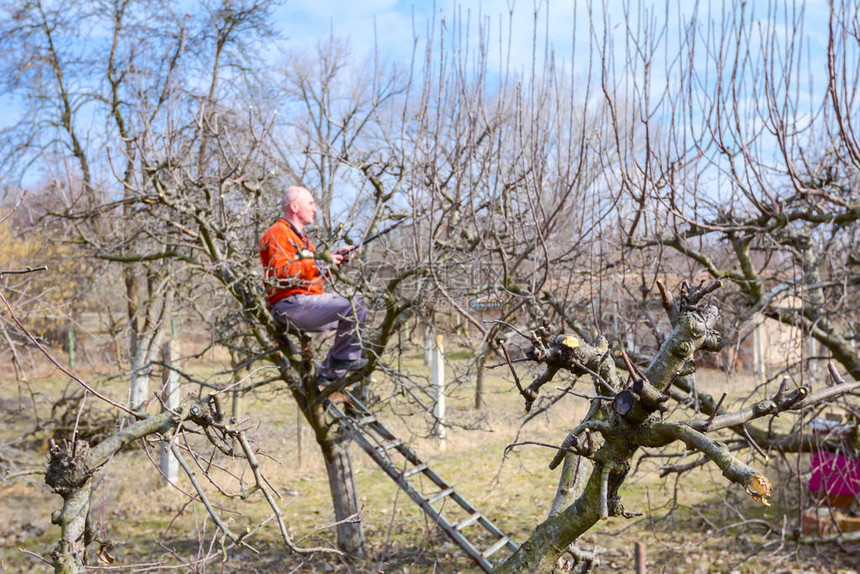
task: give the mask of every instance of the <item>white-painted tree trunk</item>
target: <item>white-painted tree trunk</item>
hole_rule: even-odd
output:
[[[165,407],[174,410],[179,406],[179,375],[174,369],[164,368],[162,372],[163,400]],[[169,442],[162,440],[161,447],[160,467],[162,474],[162,482],[166,483],[171,482],[175,484],[178,478],[179,465],[177,460],[170,450]],[[173,340],[162,343],[162,362],[166,365],[172,365],[179,355],[178,348],[178,342]]]
[[[431,366],[433,359],[433,347],[432,334],[430,326],[425,324],[422,331],[422,341],[424,353],[424,366]]]
[[[144,352],[141,348],[140,351],[132,356],[130,367],[131,371],[129,406],[132,410],[139,410],[148,399],[149,391],[150,368]]]
[[[445,413],[445,374],[443,348],[443,336],[438,334],[433,354],[431,375],[435,401],[434,410],[434,426],[433,433],[436,437],[440,450],[445,450],[446,444]]]

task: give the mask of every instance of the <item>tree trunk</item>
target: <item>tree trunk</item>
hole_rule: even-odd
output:
[[[340,523],[337,527],[337,540],[338,548],[352,557],[365,558],[365,538],[359,514],[360,508],[348,447],[351,438],[326,416],[326,411],[314,373],[312,345],[311,339],[307,334],[293,333],[299,340],[301,358],[298,365],[287,361],[285,357],[292,356],[296,360],[296,348],[289,339],[283,337],[277,331],[272,335],[282,348],[284,360],[278,364],[284,380],[289,381],[292,393],[300,412],[311,427],[325,463],[336,522]],[[295,374],[300,375],[296,381]]]
[[[549,516],[554,516],[569,505],[582,494],[593,465],[591,461],[584,457],[570,453],[565,456],[556,496],[554,500],[550,511]]]
[[[432,332],[429,325],[425,324],[422,331],[422,343],[424,355],[424,365],[429,367],[432,363],[432,351],[433,347],[432,340]]]
[[[89,445],[81,440],[71,443],[65,442],[61,445],[52,441],[49,450],[49,465],[45,481],[52,489],[63,497],[63,507],[61,511],[53,513],[51,522],[61,527],[62,535],[51,555],[55,574],[77,574],[84,571],[83,563],[86,550],[85,532],[87,515],[89,511],[91,483],[91,474],[86,463]]]
[[[148,398],[149,392],[149,387],[150,369],[147,354],[144,348],[139,345],[136,349],[132,349],[131,364],[130,363],[131,375],[131,382],[129,400],[129,407],[133,410],[139,410]]]
[[[594,525],[599,520],[600,472],[594,471],[591,475],[582,494],[576,502],[554,516],[549,518],[537,527],[527,542],[505,561],[497,565],[493,570],[494,574],[535,574],[552,572],[557,560],[567,549],[570,542],[575,540]]]
[[[487,358],[490,352],[490,347],[488,343],[485,343],[482,347],[481,351],[477,358],[476,369],[476,382],[474,406],[475,410],[480,410],[485,405],[483,398],[484,382],[484,378],[486,370],[486,364]]]
[[[339,548],[351,556],[361,558],[365,558],[365,540],[362,523],[358,516],[360,509],[348,448],[349,441],[342,437],[330,438],[320,442],[327,472],[336,521],[341,523],[337,525],[337,539]],[[345,521],[351,516],[355,516],[355,520]]]

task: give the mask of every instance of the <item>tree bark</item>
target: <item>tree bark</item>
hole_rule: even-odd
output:
[[[349,441],[343,437],[325,439],[320,442],[327,472],[336,521],[339,523],[337,527],[338,548],[352,556],[360,558],[365,558],[365,539],[362,523],[358,516],[360,509],[348,447]],[[348,520],[353,516],[355,520]]]
[[[480,353],[477,358],[476,367],[476,381],[474,407],[476,410],[480,410],[485,404],[483,399],[484,381],[486,370],[486,362],[491,349],[488,342],[482,346]]]
[[[591,461],[585,457],[570,453],[565,456],[557,492],[550,511],[549,515],[553,516],[557,514],[571,503],[582,494],[588,477],[593,468]]]
[[[49,452],[50,463],[46,481],[53,489],[63,497],[63,509],[52,514],[52,523],[60,526],[62,535],[51,556],[56,574],[77,574],[84,571],[83,565],[86,548],[85,540],[86,518],[89,511],[91,483],[91,475],[86,463],[87,443],[79,442],[63,447],[53,444]]]
[[[600,517],[595,502],[600,496],[600,472],[593,472],[582,494],[574,504],[548,519],[537,527],[532,535],[519,549],[504,562],[497,565],[493,570],[494,574],[533,574],[539,572],[551,572],[559,556],[566,551],[570,540],[575,540],[594,525]]]

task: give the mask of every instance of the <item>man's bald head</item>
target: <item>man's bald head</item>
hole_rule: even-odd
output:
[[[290,222],[301,232],[304,226],[312,224],[317,209],[312,195],[306,188],[299,186],[290,186],[284,191],[281,202],[282,211],[286,220]]]
[[[281,203],[282,210],[284,214],[291,203],[297,201],[302,194],[311,194],[306,188],[299,186],[290,186],[283,192]]]

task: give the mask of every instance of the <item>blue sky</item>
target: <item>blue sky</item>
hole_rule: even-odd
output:
[[[570,52],[573,24],[574,4],[583,4],[570,0],[563,2],[500,0],[444,0],[411,2],[407,0],[289,0],[276,13],[280,28],[288,38],[287,45],[291,50],[300,51],[312,47],[331,33],[340,38],[347,38],[355,55],[362,56],[373,53],[375,43],[380,53],[390,60],[406,61],[410,57],[415,33],[419,36],[419,50],[423,49],[430,24],[436,15],[435,33],[438,45],[439,23],[443,17],[448,33],[455,20],[460,20],[463,26],[468,18],[472,45],[477,45],[477,22],[481,21],[490,28],[490,70],[496,72],[502,67],[499,58],[499,38],[506,42],[511,21],[512,63],[519,68],[530,65],[535,20],[534,15],[535,6],[539,9],[538,23],[539,45],[547,39],[567,57]],[[513,21],[509,17],[509,9],[512,5],[514,12]]]
[[[407,65],[412,52],[414,34],[419,37],[419,60],[432,24],[435,35],[434,45],[438,48],[440,33],[444,31],[448,48],[456,35],[453,23],[458,20],[464,28],[468,19],[470,43],[473,50],[478,40],[477,26],[480,19],[489,31],[488,71],[492,74],[502,72],[510,39],[510,66],[515,71],[527,72],[530,68],[533,42],[537,48],[537,62],[540,69],[545,48],[549,46],[555,53],[557,63],[570,69],[570,61],[574,60],[574,77],[586,73],[589,50],[595,45],[589,29],[589,9],[601,29],[604,10],[610,22],[617,61],[623,61],[625,9],[635,14],[638,5],[644,6],[659,25],[668,6],[671,37],[678,29],[677,24],[696,9],[701,19],[709,10],[716,16],[730,4],[730,0],[699,3],[690,1],[614,0],[587,2],[580,0],[382,0],[287,0],[275,12],[275,26],[287,38],[286,45],[292,53],[312,52],[318,43],[326,41],[330,35],[347,40],[357,58],[370,57],[376,44],[381,56],[389,61]],[[806,0],[804,36],[810,41],[809,52],[811,68],[819,77],[824,75],[828,5],[827,0]],[[7,124],[16,111],[14,107],[6,105],[0,109],[0,126]],[[754,12],[764,15],[768,1],[749,1]],[[684,16],[678,18],[679,5]],[[444,18],[444,30],[440,24]]]
[[[433,29],[436,52],[442,36],[449,51],[456,38],[465,38],[467,21],[470,50],[474,52],[479,36],[477,29],[480,21],[488,32],[488,72],[492,75],[503,73],[510,41],[510,69],[527,79],[532,60],[532,45],[536,46],[536,67],[543,69],[543,56],[547,47],[555,52],[556,62],[569,75],[575,90],[584,94],[583,79],[596,55],[590,52],[598,47],[605,14],[611,31],[617,65],[616,78],[624,78],[626,73],[621,67],[625,57],[624,14],[629,10],[634,28],[643,24],[636,11],[643,6],[649,22],[659,30],[668,12],[669,32],[665,41],[670,48],[676,40],[681,25],[695,9],[702,22],[709,12],[717,18],[734,3],[729,0],[705,2],[614,0],[587,2],[579,0],[451,0],[422,1],[405,0],[288,0],[276,10],[274,26],[286,37],[285,45],[290,52],[312,54],[317,45],[328,40],[331,34],[348,42],[357,61],[371,57],[375,46],[384,60],[408,66],[413,47],[413,37],[418,36],[418,59],[421,63],[429,31]],[[825,0],[809,0],[805,3],[804,36],[809,43],[804,54],[809,60],[803,71],[812,70],[819,91],[825,77],[828,4]],[[21,116],[20,109],[5,99],[0,101],[0,128]],[[769,4],[766,0],[750,1],[746,7],[764,19]],[[654,62],[654,82],[666,82],[666,77],[659,74],[661,62]],[[775,26],[777,37],[789,33],[784,23]],[[596,22],[597,32],[590,30],[589,13]],[[660,57],[671,57],[671,50],[661,52]]]
[[[589,4],[595,19],[600,20],[605,11],[616,34],[622,29],[625,10],[635,16],[640,3],[659,21],[668,9],[670,28],[677,29],[679,6],[682,14],[687,17],[696,9],[701,18],[710,11],[716,18],[733,3],[729,0],[706,2],[684,1],[647,1],[611,0],[587,2],[579,0],[426,0],[289,0],[275,12],[278,26],[288,38],[288,46],[297,51],[312,47],[331,33],[340,38],[347,38],[357,55],[371,53],[375,41],[381,52],[391,58],[402,59],[408,57],[412,46],[413,24],[422,41],[426,38],[427,24],[434,16],[443,17],[449,26],[457,14],[470,18],[473,42],[478,35],[474,33],[479,18],[490,23],[492,64],[499,65],[497,59],[499,36],[506,42],[511,21],[512,52],[515,65],[529,65],[535,29],[539,53],[547,41],[556,52],[557,56],[569,62],[575,34],[577,51],[582,54],[591,40],[588,29]],[[805,34],[811,41],[812,56],[823,55],[826,40],[828,5],[827,0],[806,0],[805,5]],[[768,1],[749,1],[747,8],[764,18]],[[508,17],[511,9],[513,13],[513,21]],[[536,28],[534,12],[538,12]]]

